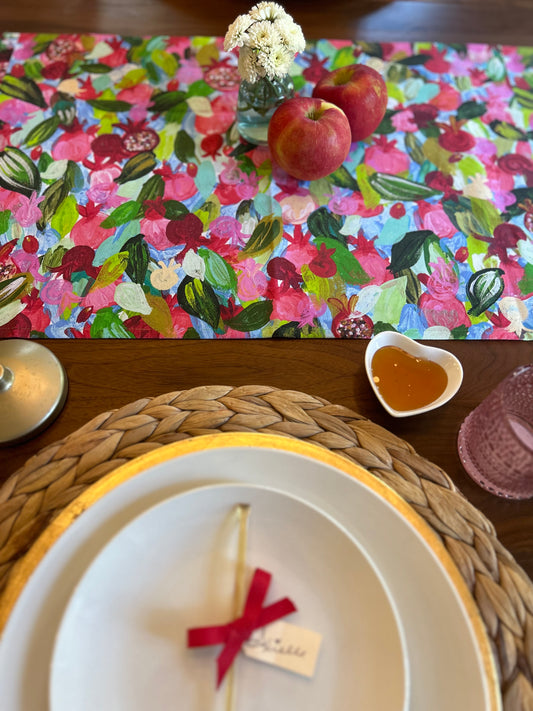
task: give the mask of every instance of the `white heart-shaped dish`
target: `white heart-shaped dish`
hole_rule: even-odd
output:
[[[462,383],[463,375],[463,370],[460,362],[454,355],[443,349],[424,345],[402,334],[392,331],[383,331],[372,338],[367,346],[365,354],[365,366],[368,379],[376,396],[386,411],[394,417],[406,417],[421,414],[437,408],[449,401],[457,392]],[[377,351],[386,346],[394,346],[400,348],[412,356],[425,359],[438,364],[446,371],[448,378],[447,386],[440,396],[425,406],[408,410],[397,410],[390,406],[383,397],[373,379],[372,364],[373,357]]]

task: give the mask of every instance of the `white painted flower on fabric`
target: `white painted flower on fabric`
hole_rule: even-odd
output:
[[[197,254],[193,250],[189,250],[185,255],[182,263],[182,267],[188,277],[199,279],[203,281],[205,277],[205,273],[206,269],[204,260]]]
[[[225,51],[239,48],[239,60],[238,67],[241,78],[252,83],[263,77],[271,79],[281,78],[287,74],[296,53],[301,52],[305,49],[305,39],[301,28],[279,4],[272,2],[261,2],[256,5],[245,15],[239,15],[228,28],[224,41]]]
[[[144,292],[140,284],[123,282],[117,285],[114,292],[114,300],[123,310],[146,315],[150,314],[152,310],[146,299]]]

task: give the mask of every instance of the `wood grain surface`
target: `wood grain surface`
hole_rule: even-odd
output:
[[[66,369],[69,381],[68,402],[59,417],[45,432],[26,443],[0,450],[0,483],[25,463],[31,455],[86,423],[92,417],[140,398],[201,385],[218,384],[230,385],[261,384],[287,389],[296,389],[354,409],[412,444],[417,452],[443,468],[472,503],[494,523],[500,540],[529,575],[533,577],[533,501],[508,502],[483,491],[467,477],[460,463],[456,447],[457,432],[465,416],[515,367],[533,361],[533,344],[525,342],[447,342],[438,344],[456,354],[464,365],[464,384],[456,397],[446,406],[427,415],[395,421],[377,403],[364,372],[365,341],[316,340],[300,341],[94,341],[72,340],[44,342],[58,357]],[[282,3],[301,25],[307,38],[346,38],[371,41],[420,40],[532,44],[530,0],[404,0],[393,2],[369,0],[320,3],[315,0],[294,0]],[[0,4],[0,31],[85,31],[130,34],[222,34],[235,15],[248,9],[251,3],[208,0],[197,3],[180,0],[20,0]]]

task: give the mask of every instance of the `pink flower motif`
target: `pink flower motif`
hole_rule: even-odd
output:
[[[470,326],[471,322],[466,312],[464,305],[456,296],[459,285],[459,280],[453,269],[453,265],[446,263],[444,259],[439,257],[436,263],[431,263],[432,272],[427,283],[427,293],[422,294],[419,300],[419,305],[425,316],[429,326],[443,326],[451,330],[461,325]]]
[[[28,116],[41,110],[38,107],[30,103],[16,99],[9,99],[0,103],[0,120],[5,122],[13,127],[25,122]]]
[[[128,113],[128,117],[134,121],[142,121],[147,117],[148,113],[147,108],[151,104],[152,88],[148,83],[142,83],[135,86],[124,89],[117,94],[117,99],[131,103],[132,107]]]
[[[386,136],[379,136],[374,139],[374,144],[365,150],[365,164],[379,172],[393,174],[398,174],[409,170],[410,166],[410,160],[408,155],[404,153],[396,147],[396,140],[388,141]]]
[[[513,204],[516,199],[512,192],[514,185],[514,176],[500,169],[497,164],[495,155],[490,159],[482,158],[487,177],[487,184],[493,195],[493,200],[496,206],[499,210],[504,211],[508,205]]]
[[[251,150],[248,154],[255,166],[257,167],[263,164],[265,161],[270,159],[271,155],[268,146],[257,146],[255,149]]]
[[[388,269],[389,261],[380,255],[376,248],[373,240],[365,238],[363,230],[360,230],[358,236],[349,238],[349,242],[355,246],[353,253],[368,276],[371,277],[369,284],[375,284],[380,285],[394,278],[392,272]]]
[[[122,172],[118,166],[114,165],[106,169],[95,171],[90,174],[90,186],[87,193],[89,199],[98,204],[108,207],[115,207],[121,204],[126,199],[116,195],[119,187],[114,180]]]
[[[384,53],[383,54],[383,58],[386,62],[392,59],[392,58],[399,59],[407,57],[412,55],[412,47],[410,43],[406,42],[392,42],[390,43],[385,43],[383,46]]]
[[[220,181],[220,187],[224,187],[229,186],[233,188],[233,193],[241,200],[253,198],[257,194],[258,186],[258,176],[254,173],[248,175],[239,168],[235,159],[230,158],[222,165],[225,165],[219,177]]]
[[[147,242],[158,250],[163,250],[176,246],[168,238],[166,232],[166,228],[170,220],[160,216],[156,218],[152,217],[146,217],[140,220],[140,225],[141,231],[145,236]]]
[[[107,44],[110,46],[111,52],[103,57],[102,58],[102,62],[111,67],[119,67],[127,63],[128,60],[126,47],[121,46],[120,40],[115,38],[111,38],[107,40]]]
[[[358,210],[360,206],[360,193],[342,194],[344,192],[335,187],[333,197],[329,200],[328,205],[329,209],[336,215],[359,215]]]
[[[90,307],[96,310],[107,307],[111,304],[115,303],[114,298],[114,293],[119,280],[103,287],[88,292],[88,294],[82,299],[81,304],[83,308]]]
[[[284,255],[286,259],[293,263],[296,269],[301,271],[302,265],[311,263],[318,255],[318,250],[316,246],[310,243],[310,232],[304,233],[300,225],[295,225],[293,236],[287,232],[283,233],[285,238],[289,244]]]
[[[72,290],[72,284],[60,278],[52,278],[43,285],[40,290],[40,298],[44,303],[52,305],[60,305],[62,311],[73,303],[77,303],[80,299]]]
[[[165,191],[164,195],[165,199],[172,199],[180,201],[186,200],[197,193],[197,189],[193,178],[185,172],[179,172],[171,175],[169,177],[165,176]]]
[[[437,107],[443,111],[454,111],[458,108],[462,101],[461,94],[450,84],[443,82],[439,82],[439,94],[430,100],[428,103]]]
[[[413,112],[409,109],[405,109],[393,115],[391,120],[393,125],[397,131],[404,132],[415,132],[419,129],[415,121]]]
[[[76,162],[80,162],[90,154],[93,137],[86,133],[80,128],[76,131],[67,130],[54,142],[51,152],[54,160],[61,160],[66,159]]]
[[[450,63],[445,59],[446,49],[440,50],[440,51],[434,46],[427,52],[431,57],[425,64],[425,68],[429,71],[435,73],[445,73],[449,71]]]
[[[218,96],[212,101],[211,106],[213,112],[211,116],[207,117],[203,116],[196,116],[195,121],[195,128],[198,133],[208,135],[213,133],[224,134],[235,121],[235,114],[236,110],[237,96],[235,92],[227,92],[222,95]]]
[[[324,313],[326,309],[326,304],[319,305],[307,294],[301,291],[291,290],[280,294],[274,299],[273,303],[272,320],[278,319],[284,321],[297,321],[300,328],[306,325],[313,325],[313,319],[318,316]]]
[[[247,235],[242,234],[242,227],[240,222],[235,218],[231,216],[225,216],[223,215],[216,218],[211,223],[209,227],[211,236],[212,236],[227,242],[228,240],[233,247],[242,247],[246,243]]]
[[[40,262],[36,254],[31,254],[21,249],[19,250],[14,250],[11,254],[11,258],[21,272],[30,273],[36,281],[45,281],[46,277],[39,273]]]
[[[252,301],[262,296],[266,293],[268,284],[267,278],[262,269],[262,265],[257,263],[251,258],[247,258],[241,262],[242,270],[238,276],[238,297],[243,302]]]
[[[282,210],[282,217],[285,224],[303,224],[309,216],[317,207],[316,203],[310,194],[304,195],[293,195],[285,197],[280,203]]]
[[[100,211],[100,206],[90,201],[85,205],[78,205],[77,208],[81,218],[74,225],[71,231],[70,236],[75,245],[83,245],[96,249],[104,240],[115,232],[115,228],[102,228],[101,223],[106,219],[107,215]]]
[[[192,58],[188,59],[180,59],[180,67],[176,73],[176,77],[180,83],[188,85],[203,78],[203,73],[202,69],[198,64],[196,58]]]
[[[451,238],[456,234],[457,230],[449,219],[440,203],[432,205],[421,201],[418,206],[418,215],[414,215],[420,221],[422,229],[433,231],[439,238]]]
[[[12,192],[9,197],[4,203],[4,209],[10,209],[15,219],[21,226],[26,228],[35,224],[42,216],[41,209],[37,206],[44,200],[44,196],[37,197],[34,191],[29,198],[19,193]]]

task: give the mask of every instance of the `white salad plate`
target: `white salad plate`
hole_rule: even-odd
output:
[[[159,448],[124,465],[91,486],[56,518],[25,556],[3,597],[0,613],[5,624],[0,643],[0,695],[3,711],[49,711],[50,671],[56,637],[70,599],[92,562],[121,529],[147,510],[173,496],[205,486],[233,484],[267,486],[315,507],[349,534],[379,572],[397,612],[405,638],[409,677],[409,711],[495,711],[501,708],[501,696],[491,648],[479,611],[454,563],[435,532],[398,494],[364,469],[345,458],[317,445],[287,437],[254,433],[219,433],[192,438]],[[326,706],[333,711],[344,711],[353,705],[345,698],[339,703]],[[389,663],[387,647],[383,649],[382,669]]]
[[[318,509],[284,493],[261,487],[228,484],[195,489],[157,504],[125,526],[100,552],[77,586],[61,622],[53,654],[50,691],[50,711],[118,711],[174,711],[178,698],[180,708],[192,711],[227,709],[224,685],[216,689],[216,657],[221,648],[187,649],[187,628],[226,623],[232,619],[233,598],[238,557],[238,521],[235,515],[238,503],[249,505],[246,559],[249,579],[256,566],[273,574],[264,606],[288,596],[298,608],[286,621],[322,634],[322,643],[314,675],[310,679],[240,656],[235,671],[235,708],[259,711],[285,708],[322,711],[326,708],[341,708],[348,698],[355,708],[408,711],[406,655],[393,608],[375,568],[349,534]]]

